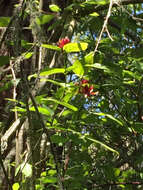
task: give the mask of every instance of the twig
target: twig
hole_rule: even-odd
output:
[[[111,183],[99,184],[100,185],[95,184],[92,186],[97,187],[111,186],[125,185],[143,185],[143,182],[134,181],[132,182],[115,182]]]
[[[105,29],[107,33],[107,34],[111,41],[114,41],[108,30],[107,25]]]
[[[50,143],[51,152],[54,158],[55,163],[58,176],[59,180],[59,182],[60,190],[64,190],[62,180],[61,180],[62,178],[60,174],[59,167],[58,169],[58,164],[54,148],[53,143],[52,143],[50,138],[50,134],[48,133],[43,120],[39,111],[37,107],[37,105],[34,98],[29,90],[29,95],[33,105],[36,111],[38,117],[41,123],[42,127],[44,131],[47,135],[47,138]]]
[[[108,4],[101,6],[93,6],[90,8],[87,6],[88,7],[83,10],[82,8],[81,11],[78,12],[77,15],[74,16],[78,16],[82,17],[82,16],[84,17],[90,14],[91,13],[96,12],[103,11],[107,9],[108,9],[109,5]],[[138,4],[142,4],[143,2],[143,0],[121,0],[119,1],[121,5],[127,5],[134,4],[132,5]],[[117,7],[118,5],[115,0],[113,6],[113,7]]]
[[[10,137],[17,129],[18,128],[21,126],[23,121],[20,122],[20,119],[19,119],[15,120],[15,121],[9,128],[2,137],[1,140],[1,151],[4,152],[7,148],[7,144],[8,140]]]
[[[11,190],[13,189],[10,181],[8,177],[8,175],[4,166],[3,159],[2,161],[1,147],[1,134],[0,137],[0,166],[1,166],[5,177],[8,185],[9,185],[10,189]]]
[[[98,39],[94,52],[94,55],[96,53],[100,42],[104,31],[105,31],[106,28],[108,23],[108,20],[111,14],[112,4],[113,6],[113,0],[110,0],[110,2],[108,12],[106,16],[106,18],[104,22],[103,26]]]
[[[10,59],[11,72],[12,72],[13,80],[14,87],[13,88],[13,100],[16,101],[16,94],[17,96],[16,89],[16,85],[17,87],[16,82],[16,76],[12,65],[12,61]],[[19,119],[18,118],[17,110],[15,110],[15,120]]]
[[[58,168],[58,163],[54,148],[52,141],[51,143],[50,135],[46,128],[45,124],[41,115],[38,109],[37,105],[33,96],[30,90],[29,85],[27,80],[25,78],[25,84],[27,88],[29,96],[35,109],[35,110],[40,122],[43,129],[43,132],[45,132],[47,136],[48,142],[49,140],[51,152],[54,158],[56,170],[57,170],[57,174],[59,179],[58,183],[59,181],[59,184],[60,190],[64,190],[64,188],[62,180],[62,176],[60,175],[59,166]]]
[[[0,164],[2,168],[4,174],[7,182],[10,188],[10,190],[13,190],[12,185],[8,177],[8,175],[5,168],[3,163],[1,153],[0,155]]]

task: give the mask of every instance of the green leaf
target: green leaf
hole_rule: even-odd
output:
[[[138,80],[140,80],[142,76],[139,75],[135,72],[134,72],[127,70],[123,70],[123,76],[130,76]]]
[[[92,67],[92,66],[94,62],[94,54],[95,53],[91,52],[85,56],[80,60],[76,60],[73,65],[67,68],[66,70],[67,72],[72,71],[76,74],[82,77],[84,74],[84,66],[88,67]],[[88,65],[89,64],[91,65]]]
[[[12,187],[13,190],[19,190],[20,186],[19,183],[14,183]]]
[[[47,175],[46,171],[45,171],[41,173],[41,177],[46,177]]]
[[[7,27],[10,21],[10,17],[0,17],[0,27]]]
[[[8,64],[10,60],[10,57],[8,56],[0,56],[0,66],[2,66]]]
[[[26,105],[22,102],[14,99],[6,98],[5,97],[6,100],[20,104],[24,106]]]
[[[86,135],[86,139],[87,139],[95,143],[95,144],[99,144],[106,149],[110,151],[119,155],[119,153],[115,150],[101,142],[90,137],[87,137]]]
[[[46,177],[44,177],[40,178],[40,181],[45,184],[50,183],[57,183],[57,178],[56,177],[48,176]]]
[[[95,139],[94,139],[87,134],[83,135],[80,133],[76,131],[71,129],[66,129],[69,131],[73,133],[73,134],[77,134],[78,135],[83,139],[87,139],[95,143],[95,144],[99,144],[100,145],[106,149],[110,151],[119,155],[119,153],[115,150],[101,142]]]
[[[43,25],[51,21],[54,17],[55,16],[51,14],[51,15],[42,14],[41,16],[36,18],[36,23],[39,25]]]
[[[81,63],[79,60],[75,61],[72,68],[74,69],[72,69],[75,74],[81,77],[84,75],[84,69],[82,63]]]
[[[0,92],[1,92],[10,88],[11,88],[12,84],[13,85],[12,81],[6,81],[8,82],[4,82],[6,83],[2,85],[4,86],[0,87]]]
[[[96,12],[94,12],[88,15],[95,17],[99,16],[100,15]]]
[[[26,52],[28,53],[24,53],[21,55],[25,58],[23,59],[28,59],[32,57],[33,53],[34,52]]]
[[[109,0],[96,0],[97,4],[102,5],[108,4],[109,2]]]
[[[123,84],[131,85],[135,84],[135,81],[133,80],[131,81],[123,81]]]
[[[94,52],[93,51],[91,52],[84,57],[82,61],[84,64],[89,64],[93,65],[94,61]]]
[[[54,135],[53,135],[50,137],[52,142],[54,143],[58,143],[56,144],[61,143],[62,143],[62,144],[67,142],[69,140],[63,136],[58,136],[60,135],[56,134]]]
[[[28,49],[34,45],[34,43],[31,43],[27,41],[22,39],[21,42],[21,46],[25,48],[26,49]],[[29,29],[30,29],[30,28],[29,27]]]
[[[120,169],[118,168],[114,168],[114,173],[115,177],[118,177],[120,174]]]
[[[46,76],[59,73],[65,73],[65,69],[63,68],[50,68],[52,69],[48,68],[50,69],[45,69],[47,70],[42,72],[41,71],[40,76]]]
[[[70,87],[70,85],[65,83],[59,82],[51,79],[47,79],[43,78],[45,79],[40,79],[40,81],[45,81],[50,82],[56,85],[63,87],[63,88]]]
[[[81,6],[85,6],[84,7],[87,5],[104,5],[109,3],[109,0],[87,0],[87,1],[81,4]]]
[[[88,45],[88,43],[69,43],[65,45],[64,44],[63,50],[64,50],[68,53],[76,52],[85,51],[87,49]]]
[[[77,135],[82,139],[87,139],[95,143],[95,144],[99,144],[100,145],[104,148],[110,151],[119,155],[118,151],[115,150],[101,142],[95,139],[94,139],[87,134],[83,135],[81,133],[71,129],[68,129],[56,127],[56,129],[60,129],[60,130],[72,132],[72,133]],[[52,126],[51,128],[53,128]],[[55,129],[55,126],[54,127]]]
[[[45,48],[54,50],[59,51],[61,51],[61,47],[60,49],[58,46],[46,44],[42,44],[41,46]]]
[[[45,69],[42,73],[41,71],[40,76],[48,76],[54,74],[61,73],[65,73],[65,69],[63,68],[47,68],[49,69]],[[34,75],[29,75],[28,78],[29,81],[32,77],[36,78],[37,76],[37,74],[32,74]],[[43,79],[42,79],[43,81],[45,80]]]
[[[54,114],[53,110],[51,110],[51,109],[47,107],[48,108],[40,107],[39,106],[37,107],[40,113],[44,115],[51,116],[55,115]],[[34,107],[30,107],[30,111],[35,111],[35,108]]]
[[[51,168],[48,172],[48,175],[53,176],[57,173],[57,171],[52,169]]]
[[[132,129],[140,134],[142,134],[143,132],[143,123],[141,122],[129,122],[131,123],[131,127]]]
[[[105,66],[98,63],[97,63],[90,65],[91,64],[86,64],[85,67],[92,67],[98,69],[104,70],[105,72],[109,72],[110,73],[111,72],[109,68]]]
[[[16,169],[15,171],[15,175],[16,177],[19,172],[21,168],[21,165],[19,165]]]
[[[65,102],[60,101],[52,98],[44,98],[41,100],[47,101],[51,101],[64,106],[74,111],[75,111],[79,110],[74,106]]]
[[[12,108],[11,111],[15,111],[14,112],[16,111],[21,112],[26,112],[26,109],[24,108],[20,108],[22,107],[15,106],[13,110]]]
[[[135,62],[134,64],[137,70],[142,71],[143,71],[143,63],[141,62]]]
[[[50,10],[54,12],[60,12],[61,10],[57,5],[53,4],[49,5]]]
[[[110,118],[110,119],[115,121],[116,122],[120,125],[123,126],[123,123],[119,120],[112,116],[113,115],[102,113],[92,113],[99,116],[104,116]]]
[[[27,164],[24,163],[22,164],[21,165],[22,172],[25,176],[26,177],[31,177],[32,175],[32,166],[30,164],[26,163]]]

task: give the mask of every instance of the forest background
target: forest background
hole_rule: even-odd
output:
[[[142,190],[143,186],[143,99],[143,75],[143,0],[20,0],[0,0],[0,131],[1,147],[0,156],[0,190],[7,190],[119,190]]]

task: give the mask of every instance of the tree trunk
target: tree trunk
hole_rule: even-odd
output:
[[[14,8],[14,6],[17,2],[16,0],[12,1],[6,1],[0,0],[0,16],[7,16],[11,17],[11,21],[9,25],[3,34],[1,43],[2,50],[0,51],[1,55],[9,55],[16,58],[13,62],[14,66],[14,74],[16,78],[20,78],[21,80],[19,84],[16,88],[17,94],[16,98],[20,99],[26,104],[27,114],[23,118],[24,121],[22,125],[18,124],[15,129],[10,135],[15,143],[12,147],[12,150],[15,150],[13,156],[8,156],[11,152],[11,148],[7,154],[4,162],[5,168],[10,168],[10,175],[9,177],[13,179],[12,183],[23,180],[23,175],[20,174],[20,167],[22,163],[31,165],[33,170],[30,178],[25,178],[25,181],[23,185],[23,189],[28,189],[35,190],[35,180],[46,167],[46,160],[42,160],[47,157],[47,151],[42,151],[43,148],[47,149],[47,140],[49,140],[44,130],[39,122],[39,118],[36,113],[31,113],[29,110],[29,102],[33,100],[29,97],[32,96],[34,100],[34,97],[42,91],[45,87],[45,82],[39,82],[39,80],[35,82],[35,86],[32,90],[29,83],[27,78],[29,74],[39,73],[42,68],[46,65],[50,68],[55,67],[61,67],[63,63],[62,61],[62,57],[59,57],[59,54],[52,51],[47,50],[40,47],[34,46],[33,49],[34,54],[30,61],[30,66],[28,60],[22,60],[21,55],[23,51],[23,47],[21,45],[21,40],[23,36],[26,41],[41,45],[43,43],[56,44],[60,38],[66,36],[71,37],[75,23],[68,14],[68,12],[60,13],[56,14],[55,18],[49,23],[44,25],[44,27],[39,25],[35,22],[35,19],[40,16],[42,11],[44,11],[44,14],[53,14],[49,9],[49,5],[53,3],[58,5],[62,10],[67,6],[67,1],[60,0],[54,1],[40,0],[39,6],[37,6],[36,1],[31,0],[27,1],[22,1],[18,4],[21,6]],[[7,180],[1,170],[0,176],[1,174],[3,177],[3,181],[0,182],[0,188],[3,190],[7,190],[10,188]],[[51,148],[56,164],[58,164],[57,153],[58,149],[51,144]],[[10,124],[15,121],[15,117],[13,113],[9,113],[9,115],[3,120],[9,120]],[[62,19],[53,30],[47,32],[47,28],[53,24],[57,20]],[[61,190],[65,189],[62,184],[61,175],[62,174],[58,173],[59,182],[58,183]],[[6,40],[12,40],[14,43],[13,47],[6,44]],[[43,137],[44,133],[46,136],[45,141],[41,148],[41,153],[40,151],[40,147],[43,141]],[[14,161],[13,159],[15,156],[15,166],[16,170],[13,169],[15,168],[9,164]],[[63,30],[64,25],[69,24],[66,33]],[[24,16],[27,9],[29,15],[25,20]],[[8,106],[7,101],[3,106],[1,110],[3,110]],[[27,27],[30,23],[31,30],[27,29],[25,31],[24,27]],[[10,74],[12,69],[9,69],[9,65],[3,69],[7,69]],[[6,152],[10,142],[7,139],[8,146],[3,150]],[[15,178],[15,173],[19,167],[18,175]],[[9,94],[13,94],[13,88],[9,90]],[[59,74],[59,79],[63,79],[63,76]],[[3,133],[7,132],[7,128]],[[58,167],[56,172],[59,172]],[[6,10],[4,12],[1,10]],[[3,101],[5,97],[4,95]]]

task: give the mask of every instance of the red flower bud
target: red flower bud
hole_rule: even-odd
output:
[[[84,94],[85,97],[90,97],[91,95],[95,95],[99,93],[95,92],[93,92],[94,88],[93,85],[90,85],[88,80],[83,79],[82,81],[81,79],[79,92],[83,94]]]
[[[58,45],[59,48],[63,48],[65,44],[66,45],[68,43],[70,43],[70,39],[67,37],[65,38],[63,38],[59,40]]]
[[[85,79],[83,79],[82,81],[81,79],[81,84],[85,84],[89,83],[89,81]]]

